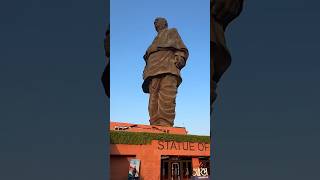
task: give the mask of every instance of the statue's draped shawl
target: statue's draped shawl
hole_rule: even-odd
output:
[[[150,54],[161,50],[166,50],[171,49],[174,51],[183,51],[185,55],[186,54],[184,58],[187,59],[188,57],[188,50],[184,43],[183,42],[176,28],[171,28],[173,29],[165,29],[158,34],[155,38],[152,43],[147,50],[144,56],[144,59],[147,60]],[[183,55],[183,53],[180,54]]]
[[[175,56],[180,56],[186,61],[188,57],[188,50],[181,38],[178,32],[175,28],[170,29],[165,29],[159,32],[147,50],[144,56],[143,56],[146,63],[146,66],[144,70],[143,77],[144,81],[142,87],[144,92],[147,93],[149,92],[148,86],[151,79],[155,76],[163,74],[172,74],[177,76],[179,80],[177,85],[179,86],[182,80],[180,73],[180,69],[175,66],[174,60]]]

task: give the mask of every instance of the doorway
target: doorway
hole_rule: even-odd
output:
[[[162,156],[161,159],[161,180],[190,180],[192,175],[192,161],[190,157],[178,157]]]

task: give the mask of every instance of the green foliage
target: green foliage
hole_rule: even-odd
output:
[[[130,144],[134,145],[147,144],[151,144],[152,139],[153,140],[171,141],[182,142],[197,142],[210,143],[210,137],[208,136],[187,135],[170,134],[164,133],[154,133],[136,132],[116,131],[110,131],[110,144]]]

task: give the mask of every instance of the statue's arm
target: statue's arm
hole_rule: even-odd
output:
[[[176,47],[179,47],[175,49],[174,53],[177,67],[180,69],[181,69],[186,65],[186,61],[187,61],[189,55],[188,50],[181,38],[176,28],[173,28],[172,30],[172,34],[173,34],[171,38],[175,39],[176,44],[177,43]]]

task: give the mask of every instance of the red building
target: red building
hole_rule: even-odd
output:
[[[110,154],[111,180],[119,180],[128,179],[129,165],[129,161],[132,159],[139,159],[140,165],[138,170],[140,179],[149,180],[178,180],[190,179],[194,176],[208,176],[210,171],[210,136],[202,136],[188,135],[188,133],[184,127],[170,127],[143,125],[126,123],[110,122]]]

